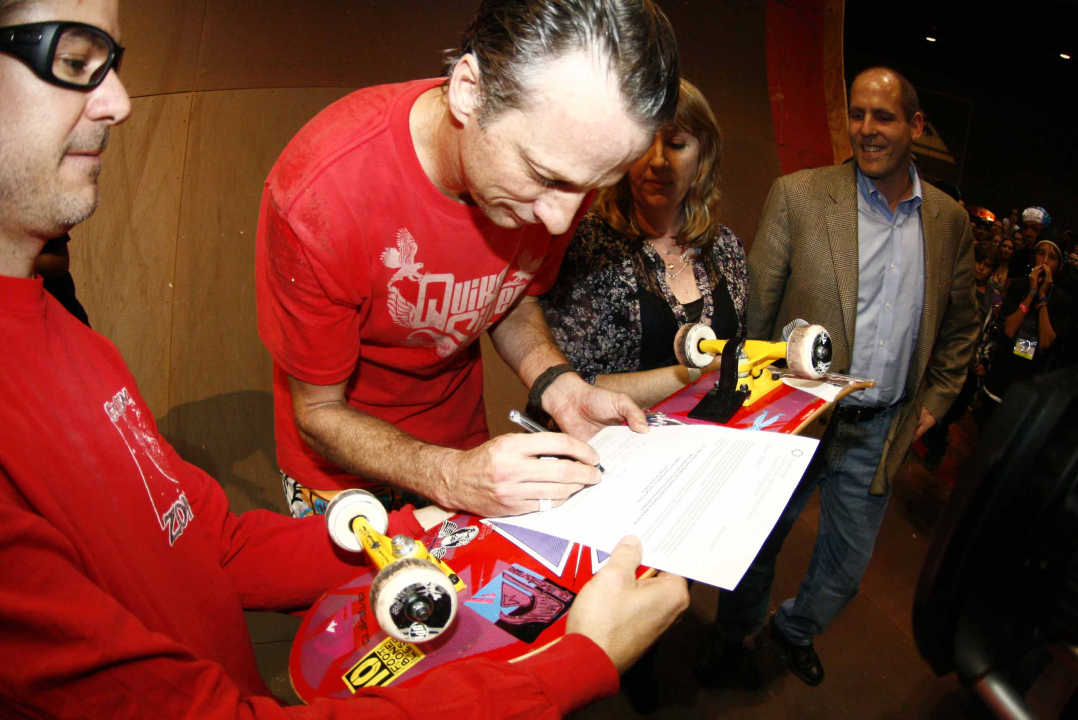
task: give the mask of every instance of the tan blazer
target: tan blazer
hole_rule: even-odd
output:
[[[849,164],[802,171],[776,179],[768,196],[748,259],[750,282],[747,325],[749,338],[780,340],[782,327],[797,317],[825,326],[831,335],[834,349],[833,371],[848,373],[855,332],[858,285],[858,228],[855,165]],[[885,494],[910,446],[923,405],[938,419],[943,417],[963,384],[978,330],[973,267],[973,240],[968,215],[956,202],[932,185],[923,182],[921,214],[925,265],[925,291],[917,347],[911,360],[902,407],[892,426],[870,490],[874,494]]]

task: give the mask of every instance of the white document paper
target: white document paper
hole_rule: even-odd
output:
[[[844,388],[838,385],[820,380],[815,380],[799,378],[785,377],[781,380],[788,386],[805,391],[828,402],[834,402],[840,393]]]
[[[548,511],[488,520],[496,525],[499,521],[581,543],[609,553],[623,536],[633,534],[643,541],[643,564],[727,589],[734,589],[771,531],[805,471],[818,443],[810,438],[705,425],[654,427],[648,434],[638,434],[623,426],[605,428],[589,442],[599,453],[606,471],[601,482],[577,493],[563,505]]]

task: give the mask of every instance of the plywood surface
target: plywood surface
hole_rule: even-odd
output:
[[[121,42],[126,48],[121,74],[131,96],[140,96],[191,91],[195,85],[195,73],[207,0],[128,0],[120,3]]]
[[[460,36],[478,3],[474,0],[425,0],[403,3],[374,0],[306,0],[302,3],[253,0],[209,0],[197,79],[198,89],[334,86],[357,87],[439,75],[443,49],[459,46]]]
[[[168,406],[168,362],[178,217],[188,120],[192,97],[186,94],[134,99],[129,122],[112,130],[100,181],[101,199],[97,213],[72,231],[71,271],[93,327],[111,339],[120,349],[155,417],[164,416]]]
[[[834,163],[838,165],[853,155],[849,139],[848,110],[844,64],[844,0],[825,0],[824,15],[824,31],[823,64],[824,87],[829,129],[832,141]]]
[[[271,394],[273,366],[257,335],[254,278],[255,233],[262,187],[269,170],[291,137],[317,112],[346,93],[347,89],[290,89],[198,93],[193,103],[176,264],[176,295],[172,327],[169,439],[186,455],[224,484],[236,511],[258,506],[283,508],[274,455]]]
[[[766,38],[768,81],[771,98],[775,139],[784,175],[802,169],[833,165],[834,155],[824,84],[825,0],[807,0],[794,4],[772,0],[767,3],[767,29]]]
[[[763,3],[742,0],[737,2],[709,3],[661,3],[676,32],[683,74],[701,89],[717,117],[724,136],[724,150],[720,182],[723,193],[722,219],[749,248],[758,224],[760,210],[772,182],[780,173],[768,95],[765,38],[766,9]]]

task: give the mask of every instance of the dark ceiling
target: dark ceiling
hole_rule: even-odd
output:
[[[914,1],[884,6],[859,0],[847,0],[845,7],[845,44],[848,51],[901,58],[902,63],[958,77],[984,91],[1009,96],[1021,95],[1042,97],[1048,93],[1065,91],[1067,103],[1078,86],[1078,1],[1037,2],[1033,1],[999,3],[1004,9],[994,9],[993,4],[980,2]],[[1070,60],[1061,58],[1060,53],[1072,55]],[[935,37],[937,42],[929,42],[926,37]]]

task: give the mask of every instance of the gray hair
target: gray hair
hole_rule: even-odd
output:
[[[653,130],[672,121],[677,107],[679,87],[679,61],[673,30],[667,18],[652,0],[483,0],[463,36],[460,52],[445,61],[445,75],[450,76],[461,56],[470,53],[477,59],[480,70],[481,122],[486,122],[504,110],[522,108],[526,103],[526,72],[541,62],[558,58],[575,51],[590,50],[601,53],[617,81],[627,112],[641,125]]]

